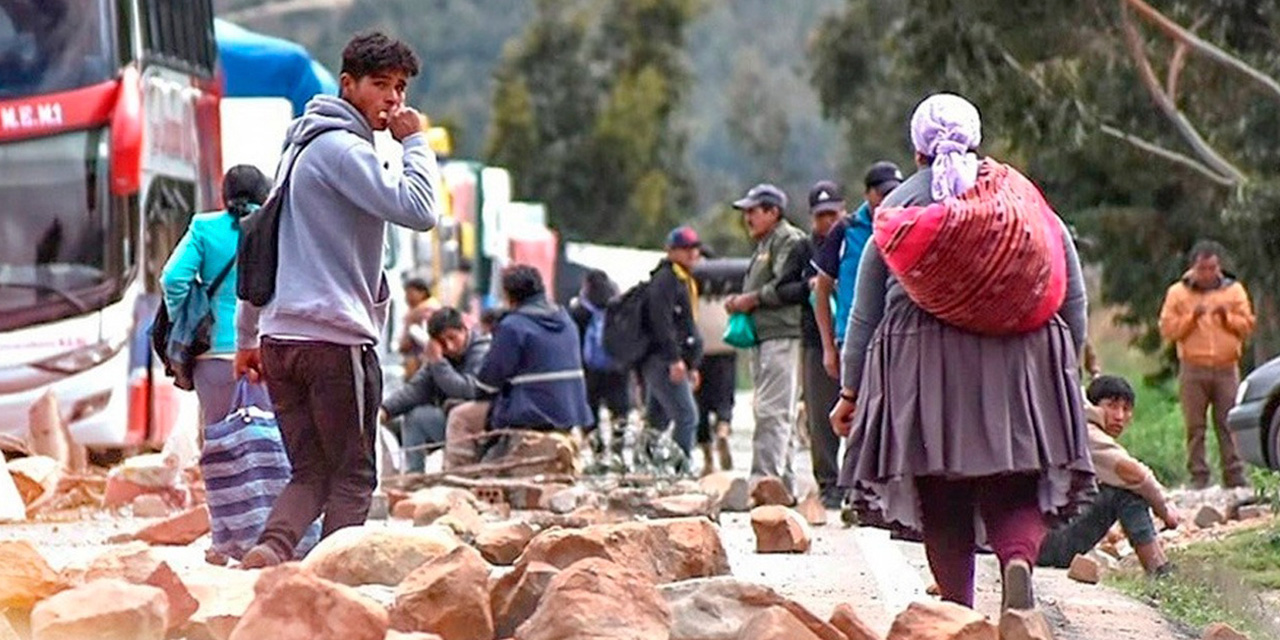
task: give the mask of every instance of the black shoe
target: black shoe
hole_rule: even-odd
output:
[[[1004,568],[1002,586],[1003,593],[1002,604],[1002,611],[1011,609],[1028,610],[1035,608],[1035,600],[1033,592],[1031,573],[1031,568],[1027,561],[1020,559],[1013,559]]]

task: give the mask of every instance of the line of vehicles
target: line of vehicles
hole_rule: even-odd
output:
[[[273,175],[287,123],[316,92],[337,92],[332,75],[297,45],[215,20],[211,0],[0,0],[0,435],[27,437],[29,408],[47,393],[53,393],[76,441],[98,451],[159,445],[173,428],[192,396],[177,393],[153,362],[145,333],[158,301],[157,276],[194,212],[219,209],[223,168],[246,161]],[[493,275],[509,260],[533,262],[553,281],[557,241],[539,204],[512,203],[510,175],[502,168],[447,158],[442,165],[449,205],[437,230],[423,235],[396,229],[387,236],[386,265],[397,285],[410,276],[426,277],[444,301],[479,306],[493,290]],[[377,142],[391,166],[398,150],[389,136]],[[448,155],[447,137],[432,132],[439,153]]]

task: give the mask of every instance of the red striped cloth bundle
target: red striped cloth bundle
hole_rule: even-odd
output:
[[[972,332],[990,335],[1007,335],[1027,332],[1043,326],[1058,312],[1066,293],[1066,265],[1061,223],[1037,187],[1031,181],[1010,166],[986,158],[982,163],[975,186],[959,196],[926,206],[883,208],[876,211],[873,237],[888,266],[916,304],[944,322]]]

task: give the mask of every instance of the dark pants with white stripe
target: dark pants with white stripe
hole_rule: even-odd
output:
[[[282,340],[265,337],[262,342],[263,369],[292,470],[292,478],[277,499],[260,540],[283,558],[292,558],[294,549],[310,523],[323,514],[322,539],[342,528],[365,523],[376,483],[375,442],[377,414],[382,392],[381,369],[372,346],[349,346],[323,342]]]

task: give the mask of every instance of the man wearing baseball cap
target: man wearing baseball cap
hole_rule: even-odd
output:
[[[766,183],[755,186],[732,205],[742,212],[744,222],[756,245],[744,282],[743,293],[727,298],[724,308],[731,313],[748,313],[753,320],[758,343],[750,350],[754,389],[755,432],[753,438],[752,481],[756,482],[768,476],[779,479],[794,500],[797,490],[793,468],[792,429],[797,417],[797,382],[796,369],[800,358],[801,312],[799,305],[787,295],[785,285],[802,281],[802,267],[792,256],[803,248],[805,234],[785,220],[786,196],[778,187]]]
[[[835,224],[817,254],[814,263],[818,273],[815,289],[815,317],[822,337],[824,369],[833,380],[839,380],[839,347],[843,342],[854,295],[858,268],[863,250],[872,233],[872,214],[884,198],[905,179],[901,171],[893,162],[881,161],[872,164],[864,176],[865,200],[856,211]],[[835,310],[833,314],[830,302],[834,294]]]
[[[683,452],[686,463],[690,460],[699,417],[693,391],[697,369],[702,358],[702,342],[694,322],[699,292],[691,271],[700,258],[701,241],[695,230],[687,226],[681,226],[669,232],[666,242],[667,255],[651,273],[646,292],[646,311],[650,336],[650,351],[641,362],[640,372],[645,386],[646,406],[650,408],[649,428],[665,429],[667,419],[675,422],[674,439]]]

